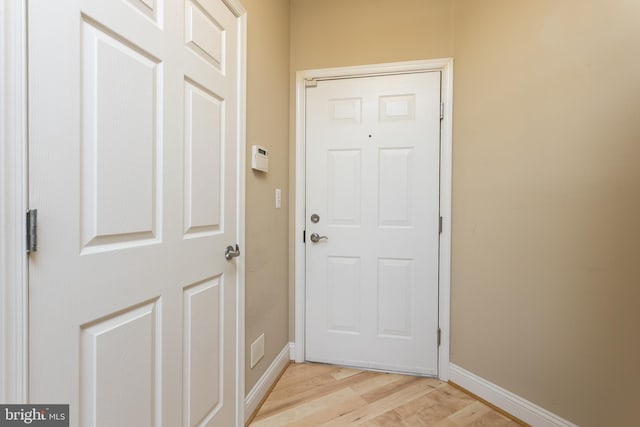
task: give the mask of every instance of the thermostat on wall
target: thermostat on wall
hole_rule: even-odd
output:
[[[264,147],[256,145],[252,145],[252,158],[251,165],[252,169],[264,172],[268,172],[269,161],[269,157],[268,151]]]

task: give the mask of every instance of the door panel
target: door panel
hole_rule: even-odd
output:
[[[331,225],[340,225],[359,226],[361,222],[361,199],[362,179],[360,167],[361,163],[361,152],[358,150],[330,150],[327,152],[328,158],[328,198],[327,202],[328,206],[328,223]]]
[[[360,273],[360,259],[353,257],[328,257],[327,295],[327,328],[329,331],[342,332],[349,332],[357,334],[361,332],[360,324],[359,311],[361,282]]]
[[[161,408],[161,388],[155,386],[161,377],[160,364],[161,359],[159,317],[160,307],[157,300],[131,308],[113,317],[98,320],[82,327],[80,341],[82,390],[82,397],[85,402],[81,416],[83,426],[104,425],[120,425],[121,418],[141,426],[156,426],[157,411]],[[137,402],[136,406],[130,403]]]
[[[222,277],[217,277],[184,289],[184,353],[185,357],[184,368],[184,416],[185,424],[190,426],[197,425],[201,420],[214,417],[221,408],[223,392],[221,385],[221,380],[224,375],[223,368],[224,355],[221,350],[224,346],[223,338],[225,334],[222,330],[224,318],[221,293],[222,285]]]
[[[222,168],[222,145],[223,139],[222,130],[224,126],[222,120],[224,116],[224,102],[213,94],[197,87],[193,82],[185,81],[185,180],[185,234],[190,237],[195,235],[200,236],[204,233],[210,235],[214,233],[223,231],[221,227],[223,216],[223,202],[221,198]]]
[[[416,287],[413,270],[413,260],[389,259],[378,259],[378,336],[400,337],[411,338],[413,334],[413,304],[412,291]]]
[[[83,132],[81,140],[81,186],[82,192],[81,221],[83,228],[83,250],[95,251],[108,248],[115,243],[123,248],[144,240],[148,243],[155,241],[157,230],[157,217],[161,209],[156,203],[162,166],[157,164],[156,154],[160,145],[158,128],[163,107],[158,103],[161,83],[158,77],[160,65],[158,60],[131,43],[125,43],[114,33],[98,28],[96,23],[82,19],[81,24],[82,41],[81,86],[82,101],[81,108],[81,127]]]
[[[440,72],[320,81],[316,87],[307,89],[306,121],[307,183],[307,236],[317,233],[328,238],[315,242],[307,238],[306,356],[309,360],[432,375],[437,375],[439,202]],[[311,214],[319,214],[320,222],[310,221]]]
[[[238,242],[238,151],[239,48],[238,20],[221,0],[191,0],[55,1],[29,1],[29,96],[30,206],[39,210],[39,250],[30,256],[30,401],[71,404],[71,426],[228,426],[236,424],[237,262],[224,260],[225,246]]]
[[[412,181],[414,174],[412,170],[412,161],[413,149],[403,148],[379,149],[379,185],[378,192],[379,198],[378,209],[379,227],[405,226],[410,228],[414,225],[411,217],[413,213],[412,200],[414,183]]]

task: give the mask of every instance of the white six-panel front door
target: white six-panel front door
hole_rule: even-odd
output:
[[[440,71],[410,74],[320,81],[306,90],[306,252],[307,256],[306,297],[306,360],[437,376],[439,204],[440,98]],[[315,243],[312,238],[314,233],[323,238]]]
[[[30,325],[29,398],[32,403],[70,403],[71,426],[129,426],[133,427],[222,426],[240,425],[236,417],[237,322],[237,260],[225,261],[224,248],[238,241],[238,148],[240,51],[238,19],[221,0],[29,0],[29,108],[30,206],[39,210],[39,249],[30,257],[29,276]]]

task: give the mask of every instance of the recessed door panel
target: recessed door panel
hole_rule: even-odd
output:
[[[414,280],[412,260],[380,259],[378,265],[378,332],[379,336],[411,338],[413,327],[412,323],[413,315],[413,296],[412,292],[415,285]]]
[[[411,226],[413,222],[412,217],[413,189],[414,185],[413,178],[413,150],[409,148],[398,148],[390,149],[384,148],[379,151],[379,217],[380,226]]]
[[[327,175],[328,203],[328,224],[335,226],[357,226],[360,224],[362,179],[360,167],[361,161],[361,154],[359,150],[328,150],[328,171]]]
[[[207,422],[214,417],[221,405],[224,372],[222,363],[223,359],[222,331],[223,307],[221,306],[223,277],[217,277],[195,285],[185,288],[184,297],[184,376],[185,426],[196,426]]]
[[[222,27],[214,17],[216,12],[214,3],[219,2],[188,0],[185,18],[186,40],[188,46],[203,59],[219,70],[223,70],[224,64],[223,57],[225,38],[225,33]]]
[[[120,243],[122,248],[141,240],[153,240],[159,237],[156,226],[158,219],[161,167],[157,160],[161,148],[159,126],[161,109],[162,63],[138,47],[94,23],[83,20],[82,103],[82,215],[83,247],[92,247]]]
[[[189,81],[185,81],[185,221],[185,232],[189,235],[196,234],[200,236],[204,233],[209,234],[220,230],[223,207],[221,194],[223,172],[222,157],[224,122],[224,101],[210,92]]]
[[[400,95],[382,96],[379,100],[379,118],[380,122],[385,122],[407,120],[415,120],[415,94],[410,94],[408,95]]]
[[[330,109],[330,119],[335,123],[353,123],[357,124],[361,122],[362,118],[362,98],[353,98],[351,99],[333,99],[329,101]]]
[[[359,320],[360,290],[361,286],[360,261],[358,258],[341,257],[329,257],[328,262],[327,297],[327,317],[328,321],[327,325],[327,329],[332,332],[336,332],[359,333],[360,329]]]
[[[160,2],[163,0],[124,0],[127,2],[134,8],[141,13],[154,21],[157,19],[158,12],[158,8],[156,2]]]
[[[155,427],[161,426],[161,342],[159,314],[161,306],[157,300],[93,322],[81,327],[81,392],[83,396],[81,410],[83,425],[107,426],[112,425]]]

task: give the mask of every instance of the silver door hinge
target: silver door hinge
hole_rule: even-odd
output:
[[[313,79],[305,79],[305,87],[308,88],[313,87],[317,87],[317,80]]]
[[[26,253],[37,252],[37,209],[31,209],[26,212]]]
[[[440,105],[440,119],[443,120],[444,118],[444,102],[441,102]]]
[[[439,218],[439,234],[442,233],[443,229],[443,218],[441,215]]]
[[[442,329],[438,328],[437,333],[437,346],[439,347],[441,344],[441,330]]]

